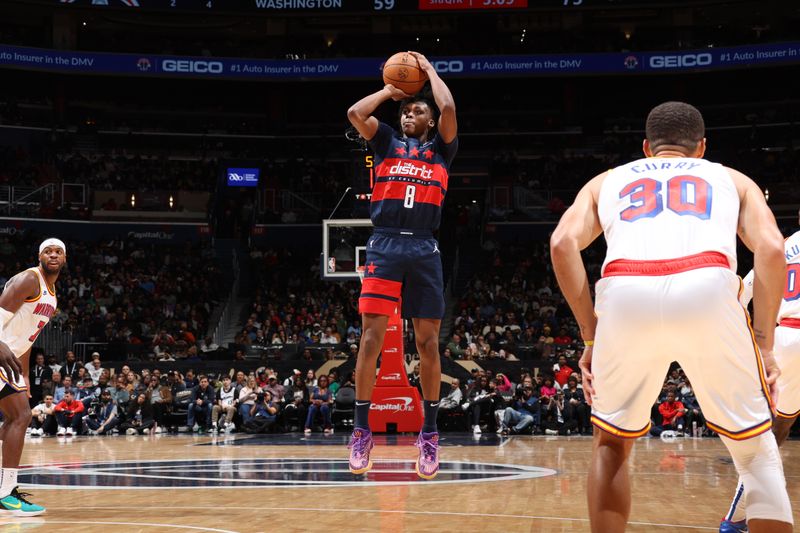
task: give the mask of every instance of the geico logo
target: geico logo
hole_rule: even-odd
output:
[[[232,181],[244,181],[244,176],[239,175],[235,173],[230,173],[229,176],[229,180]]]
[[[712,55],[709,53],[702,53],[698,54],[664,55],[651,56],[649,62],[651,68],[664,68],[687,67],[704,66],[712,64]]]
[[[412,162],[402,162],[390,167],[389,174],[394,175],[411,176],[426,179],[431,179],[433,170],[424,165],[417,166]]]
[[[223,63],[216,61],[192,60],[180,60],[166,59],[162,61],[162,70],[166,72],[182,72],[205,73],[219,74],[223,72]]]
[[[398,373],[391,373],[389,374],[384,375],[380,378],[383,380],[391,380],[393,381],[400,380],[400,374]]]
[[[463,61],[457,60],[453,60],[449,61],[433,61],[431,62],[437,72],[446,73],[458,73],[464,71],[464,66]]]
[[[396,348],[388,348],[383,350],[383,353],[388,354],[393,353],[397,353],[398,351],[399,350],[395,347]]]

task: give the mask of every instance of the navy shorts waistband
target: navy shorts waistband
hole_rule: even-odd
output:
[[[401,236],[419,238],[433,238],[433,232],[429,230],[419,229],[391,228],[392,227],[374,227],[374,234],[383,234],[395,236]]]

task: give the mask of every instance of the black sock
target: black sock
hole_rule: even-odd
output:
[[[422,429],[422,433],[428,433],[437,432],[437,418],[440,401],[433,401],[423,400],[424,416],[424,421]]]
[[[354,427],[357,428],[369,430],[369,423],[368,419],[371,402],[368,400],[356,400],[355,405],[355,412]]]

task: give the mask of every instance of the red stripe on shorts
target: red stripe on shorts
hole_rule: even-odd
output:
[[[388,296],[394,298],[400,298],[402,289],[402,282],[384,279],[376,277],[366,277],[363,279],[361,294],[378,294]]]
[[[364,314],[364,313],[375,314],[386,316],[393,316],[398,305],[398,303],[380,298],[361,297],[359,300],[359,313]]]

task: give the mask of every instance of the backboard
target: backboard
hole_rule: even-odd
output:
[[[359,279],[357,268],[365,264],[367,241],[372,233],[372,224],[370,219],[331,219],[323,221],[323,238],[321,260],[321,279],[342,281]]]

